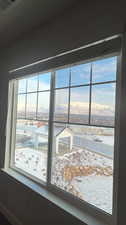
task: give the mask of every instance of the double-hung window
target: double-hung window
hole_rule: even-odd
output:
[[[82,204],[89,203],[88,205],[112,215],[113,199],[113,164],[114,154],[115,132],[115,113],[117,69],[118,54],[114,52],[110,54],[100,54],[96,57],[92,58],[92,54],[88,59],[82,57],[81,61],[56,67],[45,72],[41,72],[16,78],[10,81],[10,95],[9,100],[11,103],[9,114],[11,119],[11,125],[8,129],[10,130],[10,167],[15,170],[46,186],[56,190],[62,193],[75,201],[80,201]]]

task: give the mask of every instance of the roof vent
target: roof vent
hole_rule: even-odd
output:
[[[0,11],[2,11],[6,9],[14,2],[16,1],[14,0],[0,0]]]

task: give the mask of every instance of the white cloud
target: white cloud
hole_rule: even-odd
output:
[[[113,115],[114,111],[114,108],[112,106],[104,105],[105,104],[92,103],[91,106],[92,112],[93,114],[104,115]],[[71,113],[76,114],[85,114],[89,113],[89,103],[85,102],[84,103],[82,102],[71,102]],[[64,111],[67,107],[67,105],[65,104],[60,104],[61,109],[63,110],[64,108]]]

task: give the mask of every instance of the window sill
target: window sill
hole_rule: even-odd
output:
[[[47,189],[41,186],[30,179],[21,174],[20,174],[12,169],[8,168],[9,169],[2,169],[1,171],[7,175],[11,176],[14,179],[18,180],[18,181],[34,191],[35,192],[53,203],[54,204],[56,205],[67,212],[83,222],[88,225],[110,225],[110,223],[107,223],[103,221],[98,218],[94,216],[93,216],[87,212],[83,211],[75,206],[62,199],[55,194],[53,193]]]

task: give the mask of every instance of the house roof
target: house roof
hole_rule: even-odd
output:
[[[68,127],[63,127],[65,128],[59,129],[56,130],[54,135],[57,137],[58,136],[64,135],[63,134],[63,132],[65,136],[66,136],[65,132],[69,135],[67,136],[72,135],[74,134],[72,130]]]

